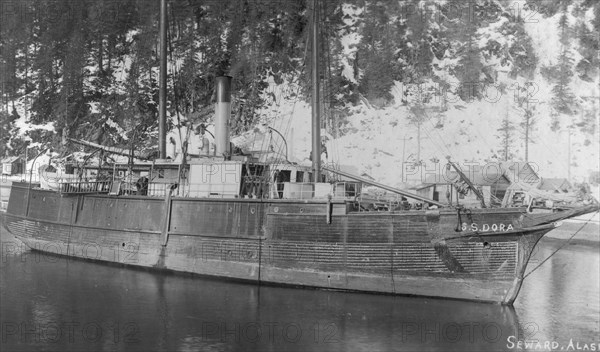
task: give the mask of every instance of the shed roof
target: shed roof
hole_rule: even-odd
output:
[[[539,183],[541,179],[537,173],[535,165],[527,162],[511,162],[494,163],[490,163],[482,165],[470,165],[467,167],[463,167],[461,171],[476,185],[489,186],[495,185],[499,183],[504,184],[508,184],[518,182],[523,182],[532,185]],[[456,182],[459,178],[458,174],[453,170],[447,170],[443,169],[440,174],[427,174],[423,182],[425,184],[446,184]]]
[[[1,163],[12,163],[20,161],[22,161],[22,158],[19,156],[11,156],[13,157],[8,157],[4,159],[2,159]]]
[[[538,168],[536,165],[529,162],[517,161],[519,162],[511,161],[501,162],[500,165],[505,175],[512,183],[517,182],[524,182],[528,184],[535,184],[539,182],[540,178],[536,171]]]
[[[542,178],[540,185],[538,188],[544,190],[557,190],[564,191],[569,189],[573,187],[572,186],[568,180],[564,178]]]
[[[510,184],[510,181],[504,174],[498,164],[491,164],[495,166],[486,165],[482,167],[477,165],[461,170],[474,184],[482,186],[491,186],[500,183]],[[455,170],[442,172],[441,174],[427,174],[423,183],[424,184],[446,184],[453,183],[459,180],[461,178]],[[424,188],[427,185],[423,185]]]

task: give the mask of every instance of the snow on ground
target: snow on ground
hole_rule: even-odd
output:
[[[402,161],[415,162],[418,154],[418,127],[408,122],[408,107],[398,104],[383,109],[377,109],[363,105],[356,108],[349,118],[348,133],[337,139],[330,138],[327,142],[328,158],[323,157],[325,162],[335,161],[340,164],[356,166],[359,174],[366,173],[379,181],[392,185],[402,184]],[[434,115],[421,125],[421,143],[420,158],[425,163],[421,170],[407,172],[413,174],[412,183],[418,183],[424,174],[434,172],[444,166],[447,155],[459,163],[473,162],[483,163],[501,161],[493,156],[501,148],[497,130],[506,114],[507,105],[510,109],[510,119],[518,126],[523,117],[513,107],[513,93],[501,95],[498,101],[481,101],[465,104],[458,101],[450,102],[448,110],[440,117]],[[544,177],[568,177],[568,131],[551,132],[549,121],[549,87],[541,84],[537,117],[539,121],[530,136],[534,142],[529,145],[529,160],[538,166],[540,175]],[[293,105],[289,102],[270,109],[264,122],[280,131],[286,137],[291,160],[308,162],[311,141],[310,136],[311,109],[308,103],[298,102]],[[576,181],[588,176],[590,170],[600,169],[599,142],[597,136],[591,138],[591,144],[586,147],[583,143],[584,135],[574,131],[571,140],[571,157],[579,166],[571,166],[571,174]],[[237,139],[246,150],[256,149],[258,143],[265,149],[271,144],[280,145],[270,139],[263,129],[256,129]],[[524,138],[516,131],[513,152],[518,155],[517,160],[524,160]],[[398,95],[402,85],[396,84],[392,91],[392,95]],[[273,139],[280,138],[273,135]]]
[[[129,139],[125,130],[118,124],[109,117],[105,122],[106,125],[111,127],[115,129],[119,135],[123,140],[128,141]]]
[[[522,119],[522,111],[516,105],[515,93],[523,94],[523,88],[535,101],[537,123],[532,132],[528,159],[537,165],[542,177],[567,177],[570,148],[571,158],[578,166],[571,166],[571,174],[576,181],[588,176],[590,170],[600,170],[600,147],[598,134],[588,137],[576,131],[571,135],[569,147],[569,131],[554,132],[550,128],[552,84],[542,78],[538,70],[532,83],[520,78],[515,81],[504,72],[499,72],[499,83],[507,86],[505,93],[492,90],[488,99],[467,104],[448,94],[448,110],[439,115],[434,114],[420,126],[420,151],[418,141],[419,127],[408,122],[409,108],[401,102],[408,89],[397,81],[391,91],[396,104],[381,110],[364,104],[353,107],[343,136],[336,139],[329,135],[326,142],[327,156],[324,161],[354,166],[358,174],[367,173],[378,181],[395,186],[403,184],[403,175],[411,174],[412,184],[421,181],[425,173],[432,173],[444,166],[447,155],[461,164],[470,161],[481,163],[499,161],[494,156],[501,147],[498,129],[506,113],[517,128]],[[267,126],[275,129],[286,137],[289,160],[309,165],[311,118],[311,104],[296,100],[291,93],[299,89],[288,76],[281,85],[271,80],[265,94],[273,102],[258,113],[263,117],[256,128],[239,136],[232,136],[232,142],[248,151],[271,150],[264,158],[284,158],[286,145],[276,133],[270,133]],[[558,31],[559,14],[549,18],[536,14],[535,21],[525,22],[525,29],[530,36],[541,66],[555,64],[560,50]],[[360,39],[352,29],[361,14],[360,8],[344,4],[346,30],[342,35],[344,76],[354,82],[353,72],[350,63]],[[15,103],[20,117],[16,123],[22,136],[28,131],[36,129],[54,130],[53,124],[37,125],[29,123],[27,98],[23,97]],[[584,82],[574,76],[571,88],[576,95],[590,96],[598,102],[598,82]],[[449,55],[433,63],[439,69],[433,72],[450,84],[457,86],[457,78],[446,73],[458,60]],[[501,42],[513,40],[497,34],[497,30],[507,19],[503,18],[480,31],[482,44],[492,39]],[[117,63],[114,78],[122,87],[125,75],[131,64],[131,58]],[[518,156],[516,160],[523,160],[525,147],[521,133],[515,132],[512,152]],[[418,155],[424,164],[420,170],[403,170],[403,162],[416,162]],[[187,131],[182,131],[183,139],[175,129],[168,135],[176,141],[175,150],[179,151]],[[190,132],[190,153],[197,153],[201,138]],[[90,108],[94,113],[99,111],[98,105],[91,103]],[[441,105],[439,98],[435,97],[431,105]],[[152,68],[152,75],[158,77],[158,68]],[[208,125],[208,131],[214,133],[214,126]],[[131,32],[127,37],[132,38],[137,33]],[[571,25],[577,19],[570,17]],[[182,63],[178,61],[171,70]],[[588,11],[585,19],[591,18]],[[585,146],[586,138],[591,142]],[[107,124],[114,124],[110,119]]]
[[[539,66],[554,65],[561,49],[559,42],[558,22],[560,18],[560,14],[557,14],[551,17],[544,17],[538,14],[529,21],[525,21],[524,26],[526,32],[528,33],[532,40],[532,44],[539,60]]]
[[[350,4],[342,4],[342,13],[344,14],[343,21],[346,27],[340,31],[341,37],[341,43],[343,47],[341,62],[343,66],[342,75],[351,82],[356,84],[357,82],[354,76],[354,70],[349,61],[354,60],[357,46],[361,39],[361,36],[356,31],[352,31],[351,28],[356,25],[364,9]]]
[[[396,103],[389,108],[377,109],[364,105],[354,108],[352,115],[348,117],[348,133],[337,139],[330,138],[327,142],[329,161],[335,158],[337,163],[357,166],[359,174],[364,172],[382,182],[394,185],[402,183],[402,163],[416,161],[418,154],[425,164],[412,182],[417,183],[423,174],[442,167],[447,156],[458,162],[474,161],[480,163],[499,161],[501,145],[497,130],[507,114],[510,120],[516,127],[512,149],[518,160],[525,160],[525,141],[519,125],[523,120],[523,109],[516,103],[526,93],[535,109],[536,122],[531,132],[531,142],[529,146],[529,161],[536,164],[542,177],[567,177],[569,170],[569,151],[571,155],[571,176],[576,181],[585,179],[591,170],[600,170],[600,143],[597,129],[595,135],[585,135],[578,131],[573,131],[570,137],[567,130],[552,131],[550,127],[551,120],[552,84],[543,78],[537,70],[535,79],[529,81],[522,78],[515,80],[508,77],[507,71],[499,73],[498,83],[507,87],[503,93],[500,86],[490,88],[487,99],[466,104],[449,93],[448,110],[439,116],[433,116],[421,125],[421,150],[418,150],[418,126],[408,123],[409,109],[400,103],[406,92],[412,89],[397,82],[391,91]],[[310,105],[305,103],[296,103],[295,108],[290,110],[280,106],[273,110],[271,119],[266,121],[269,125],[279,129],[294,145],[289,149],[295,160],[307,160],[310,147]],[[560,14],[547,18],[537,14],[535,20],[525,23],[525,29],[532,39],[541,66],[555,64],[560,51],[558,25]],[[571,87],[576,95],[595,97],[596,101],[587,104],[596,104],[600,93],[597,88],[598,82],[585,82],[574,76]],[[502,19],[479,31],[483,40],[487,41],[493,39],[502,43],[511,39],[497,35],[497,31],[507,19]],[[453,76],[444,75],[448,68],[456,64],[456,60],[446,57],[433,63],[440,69],[437,73],[450,84],[459,84]],[[561,125],[564,129],[568,122],[564,116]],[[576,19],[571,16],[568,21],[574,25]],[[424,87],[436,89],[434,83]],[[351,32],[345,35],[350,43]],[[574,56],[580,55],[573,50]],[[347,45],[349,54],[351,46]]]
[[[37,94],[35,90],[34,92],[28,94],[14,101],[14,106],[17,113],[19,117],[14,123],[18,129],[18,136],[24,140],[31,141],[30,137],[26,135],[27,132],[35,130],[55,131],[54,123],[50,122],[43,124],[35,124],[30,121],[31,115],[29,111],[29,106],[33,100],[29,97],[32,95]],[[8,106],[13,106],[13,102],[9,102]]]

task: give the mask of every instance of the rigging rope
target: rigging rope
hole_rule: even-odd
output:
[[[592,219],[592,218],[598,211],[594,212],[596,213],[592,213],[591,217],[584,223],[582,225],[565,243],[558,248],[552,253],[533,269],[529,272],[523,276],[523,280],[526,278],[539,268],[554,255],[560,250],[566,246]]]
[[[284,136],[288,136],[291,128],[292,122],[298,101],[302,88],[301,83],[296,80],[291,83],[296,85],[294,95],[295,99],[293,101],[292,108],[290,113],[288,119],[279,119],[274,121],[273,127],[281,131]],[[332,98],[327,93],[330,89],[330,79],[324,81],[321,88],[323,95],[322,105],[323,107],[322,111],[325,118],[331,114],[326,103]],[[323,47],[326,48],[324,60],[326,60],[325,73],[327,77],[331,77],[331,59],[329,51],[329,44],[327,38],[328,31],[321,32],[326,38]],[[285,146],[282,140],[273,146],[272,152],[278,156],[276,162],[281,163],[285,160],[286,164],[288,161],[284,159],[284,154],[283,150]],[[288,97],[282,90],[278,90],[272,93],[276,100],[273,105],[279,107],[281,107],[284,96]],[[308,55],[308,45],[305,46],[303,61],[306,62]],[[300,77],[306,70],[306,65],[303,65],[298,73]],[[310,31],[305,31],[305,43],[308,43]],[[267,144],[267,148],[273,144],[273,140],[271,135]],[[323,2],[320,4],[321,12],[324,13],[325,11]],[[263,138],[261,149],[264,150],[266,138]],[[274,176],[275,168],[270,169],[271,178]],[[294,153],[291,149],[289,152]],[[310,4],[308,8],[310,11]]]
[[[444,153],[443,148],[440,148],[440,146],[437,140],[433,138],[432,137],[429,132],[426,128],[422,128],[422,130],[425,134],[427,137],[439,152]],[[423,127],[426,127],[422,125],[420,125]],[[423,156],[421,152],[421,157]]]
[[[432,129],[437,135],[443,146],[446,150],[445,150],[448,154],[446,155],[452,156],[452,153],[449,147],[448,148],[449,145],[444,139],[437,128],[433,125],[433,123],[432,119],[427,120],[430,124],[432,128]]]
[[[291,120],[294,114],[299,95],[301,88],[298,82],[297,87],[295,94],[295,99],[287,122],[284,129],[284,124],[283,119],[275,121],[276,129],[282,131],[283,136],[288,136],[289,131],[291,124]],[[273,94],[276,100],[274,106],[279,106],[282,99],[283,93],[281,90],[277,93],[279,94],[279,98],[275,95],[275,91]],[[303,62],[306,62],[308,47],[306,44],[303,56]],[[278,154],[282,156],[283,143],[280,143],[278,149]],[[310,31],[306,31],[304,43],[308,43]],[[306,65],[303,65],[300,70],[299,75],[300,77],[305,71]],[[263,138],[263,142],[261,146],[261,150],[265,150],[265,138]],[[271,176],[274,174],[274,170],[270,170]],[[308,5],[306,9],[310,10],[310,5]],[[270,142],[266,145],[269,146]]]

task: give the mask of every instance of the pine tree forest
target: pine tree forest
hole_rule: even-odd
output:
[[[490,147],[481,158],[496,156],[501,160],[514,157],[520,142],[523,150],[541,136],[535,134],[536,125],[551,125],[554,131],[566,128],[578,131],[586,144],[598,138],[598,91],[583,95],[573,90],[574,81],[598,84],[599,65],[600,2],[593,0],[453,0],[439,1],[329,0],[320,2],[321,75],[325,106],[334,119],[335,136],[353,133],[346,120],[360,104],[379,110],[394,106],[406,106],[407,116],[396,116],[416,126],[430,120],[440,129],[448,122],[447,111],[489,99],[489,85],[502,94],[516,96],[511,106],[499,105],[503,117],[487,130]],[[80,147],[63,143],[68,136],[110,146],[148,150],[156,149],[158,104],[159,0],[1,0],[0,49],[0,156],[22,155],[27,147],[33,153],[49,146],[65,155]],[[233,76],[232,134],[238,135],[252,130],[261,120],[261,113],[268,104],[268,82],[294,82],[300,89],[287,91],[287,98],[307,102],[310,98],[310,27],[313,0],[169,0],[168,5],[168,130],[187,125],[210,124],[214,113],[214,83],[217,76],[225,74]],[[535,16],[536,21],[557,17],[558,57],[543,62],[526,27]],[[540,82],[549,87],[548,114],[541,113],[530,99],[536,88],[522,82]],[[439,95],[446,90],[459,98],[450,102]],[[32,128],[19,131],[18,120],[23,118]],[[394,95],[399,83],[409,88]]]

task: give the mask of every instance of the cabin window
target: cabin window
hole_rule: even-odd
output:
[[[279,178],[278,176],[277,182],[290,182],[291,178],[291,171],[289,170],[281,170],[279,173]]]
[[[160,179],[164,179],[165,177],[165,171],[164,169],[160,169],[156,171],[158,171],[158,178]]]
[[[284,184],[282,183],[286,182],[290,182],[291,176],[291,170],[275,170],[273,179],[276,185],[277,192],[278,194],[278,198],[283,198]]]
[[[262,198],[266,192],[265,187],[268,187],[267,184],[263,178],[264,166],[251,164],[250,166],[242,165],[242,178],[240,194],[243,197],[258,198]]]
[[[296,182],[304,182],[304,172],[302,171],[297,171],[296,174]]]

